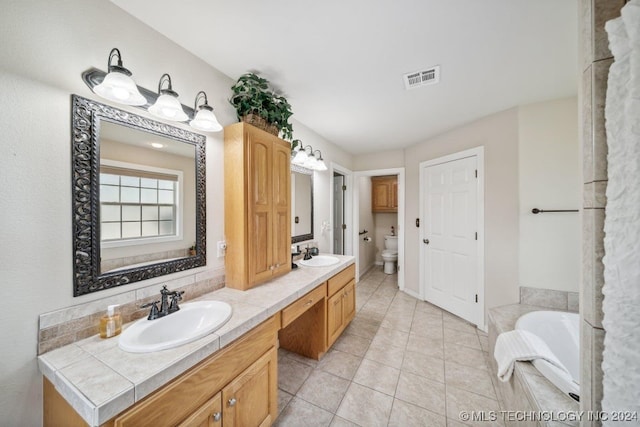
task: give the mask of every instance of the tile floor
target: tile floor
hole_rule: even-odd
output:
[[[428,303],[421,302],[397,290],[397,275],[385,275],[380,268],[374,268],[357,285],[357,315],[326,355],[318,362],[281,349],[279,353],[279,416],[274,424],[281,427],[348,426],[396,426],[400,427],[423,426],[464,426],[457,415],[463,410],[488,411],[500,409],[487,363],[488,340],[486,335],[467,322]],[[484,422],[481,426],[488,427],[492,423]]]

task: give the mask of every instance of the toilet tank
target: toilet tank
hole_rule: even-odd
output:
[[[397,236],[385,235],[384,237],[384,241],[385,249],[393,249],[397,250],[398,246],[398,238]]]

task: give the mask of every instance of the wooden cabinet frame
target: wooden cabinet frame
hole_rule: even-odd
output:
[[[396,175],[390,176],[379,176],[371,178],[372,212],[377,213],[397,213],[398,207],[398,198],[397,194],[398,180]]]

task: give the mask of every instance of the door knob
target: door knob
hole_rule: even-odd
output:
[[[429,239],[423,239],[423,243],[427,244],[427,246],[430,242]]]
[[[234,398],[232,398],[228,400],[229,407],[230,406],[234,406],[237,402],[238,401]]]
[[[221,413],[219,412],[217,412],[212,415],[212,419],[215,423],[216,422],[220,421],[221,417]]]

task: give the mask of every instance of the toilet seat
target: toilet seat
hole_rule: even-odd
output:
[[[383,256],[387,255],[388,256],[397,256],[399,251],[390,249],[386,249],[382,251],[381,255]]]

